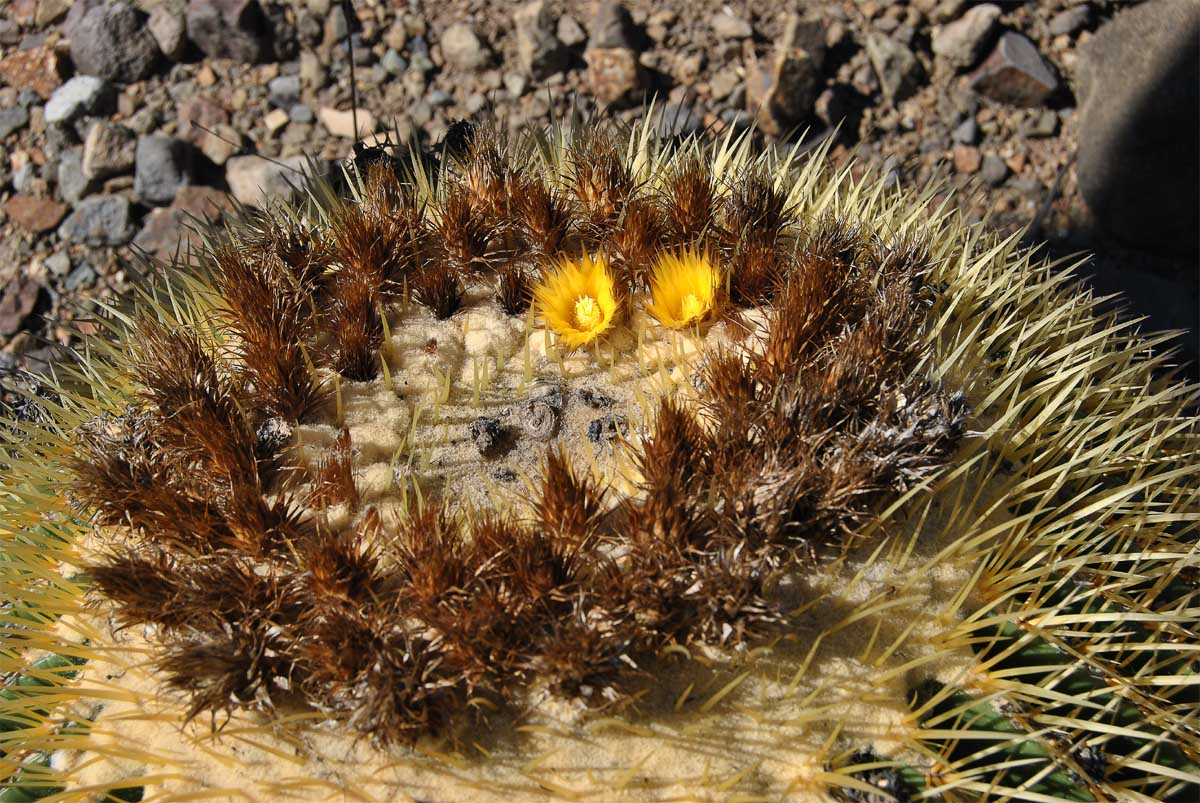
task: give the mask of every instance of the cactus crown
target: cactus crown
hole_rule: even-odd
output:
[[[964,226],[927,192],[909,195],[825,166],[822,149],[802,161],[752,153],[746,139],[657,143],[648,132],[598,124],[508,140],[489,127],[463,128],[435,159],[361,152],[341,188],[314,179],[300,205],[248,211],[146,290],[133,310],[113,312],[59,378],[39,420],[10,423],[3,581],[17,591],[0,660],[41,692],[8,691],[2,714],[16,785],[32,789],[161,788],[168,797],[254,785],[256,795],[327,795],[329,782],[352,797],[428,788],[448,795],[566,797],[596,786],[654,800],[686,793],[773,800],[788,794],[1104,799],[1123,793],[1156,800],[1181,791],[1196,768],[1194,685],[1196,424],[1181,412],[1191,390],[1151,376],[1165,358],[1013,244]]]

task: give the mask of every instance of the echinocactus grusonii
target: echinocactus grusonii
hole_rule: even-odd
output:
[[[919,194],[828,167],[822,148],[798,158],[754,153],[746,138],[658,143],[647,125],[627,131],[599,122],[505,140],[488,127],[456,129],[456,148],[413,160],[374,150],[346,166],[345,190],[312,178],[302,203],[243,214],[181,262],[163,266],[130,309],[113,309],[7,437],[5,485],[2,743],[10,793],[50,799],[451,800],[1144,800],[1183,799],[1197,777],[1197,426],[1186,410],[1195,390],[1163,375],[1162,343],[1105,314],[1060,271]]]

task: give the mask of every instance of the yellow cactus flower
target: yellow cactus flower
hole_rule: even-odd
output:
[[[720,277],[719,272],[707,253],[693,247],[679,252],[663,252],[657,257],[649,280],[652,300],[645,309],[663,325],[672,328],[682,328],[705,319],[712,313],[716,305]]]
[[[602,334],[612,325],[617,311],[618,301],[612,276],[605,258],[584,253],[578,260],[564,259],[534,287],[533,294],[540,314],[548,327],[569,347],[573,349],[587,344]]]

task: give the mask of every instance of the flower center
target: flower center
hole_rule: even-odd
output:
[[[601,324],[603,320],[603,311],[595,299],[589,295],[582,295],[576,301],[574,307],[575,326],[582,331],[591,331]]]
[[[683,297],[681,305],[681,319],[687,323],[702,316],[706,311],[706,303],[695,294],[689,293]]]

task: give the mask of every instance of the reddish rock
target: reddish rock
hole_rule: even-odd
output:
[[[1060,83],[1054,68],[1044,59],[1030,40],[1019,33],[1009,31],[1003,35],[989,56],[972,75],[971,84],[972,89],[993,100],[1016,106],[1033,107],[1041,105],[1060,88]]]
[[[953,159],[956,170],[960,173],[967,174],[973,174],[979,170],[981,163],[981,155],[979,149],[973,146],[959,143],[955,145],[953,149]]]
[[[9,282],[0,296],[0,336],[12,336],[21,330],[36,306],[42,287],[30,278],[21,275]]]
[[[615,104],[632,96],[642,87],[643,75],[636,52],[626,47],[591,47],[584,51],[588,69],[588,81],[592,92],[598,100],[605,104]]]
[[[177,192],[172,208],[180,210],[198,218],[204,219],[211,222],[219,219],[222,214],[232,208],[233,204],[231,197],[225,192],[206,186],[189,185],[182,188]]]
[[[24,229],[33,233],[40,233],[56,228],[67,212],[66,206],[51,199],[22,194],[18,194],[11,197],[5,205],[5,210],[9,217]]]
[[[42,46],[23,51],[18,51],[0,60],[0,80],[17,89],[31,89],[44,99],[48,99],[61,82],[60,62],[53,48],[48,46]]]

